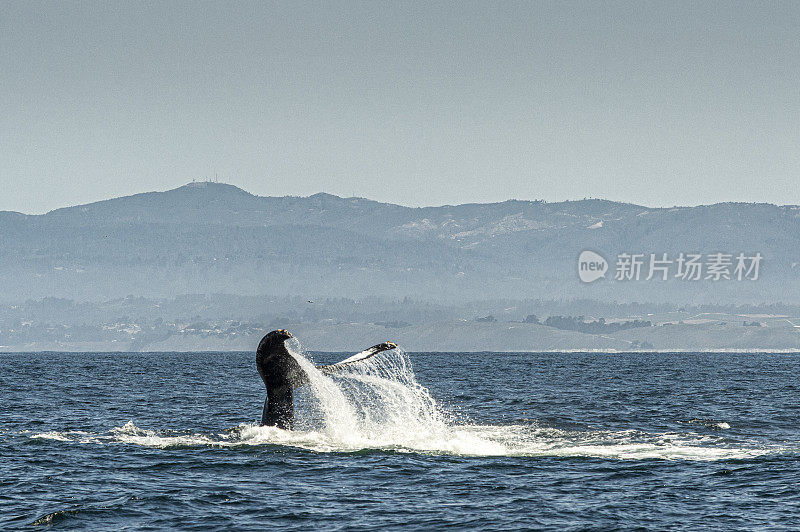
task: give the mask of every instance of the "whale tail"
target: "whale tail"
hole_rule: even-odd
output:
[[[285,346],[285,341],[293,337],[291,333],[283,329],[270,332],[263,337],[257,349],[256,360],[258,371],[266,387],[267,395],[262,414],[261,425],[276,426],[283,429],[292,429],[294,417],[293,390],[301,382],[307,378],[304,372]]]
[[[294,336],[283,328],[269,333],[259,343],[256,359],[258,371],[267,389],[267,395],[262,414],[261,425],[275,426],[288,430],[293,428],[294,416],[293,390],[309,382],[309,377],[286,348],[285,341]],[[335,373],[357,362],[363,361],[384,351],[396,348],[398,346],[390,341],[370,347],[335,364],[316,366],[324,374]]]

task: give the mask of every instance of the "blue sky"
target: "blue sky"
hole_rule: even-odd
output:
[[[326,2],[314,3],[216,2],[10,2],[3,2],[0,31],[0,209],[33,212],[150,190],[164,190],[214,176],[259,195],[307,195],[322,191],[416,206],[523,199],[563,200],[597,197],[656,206],[687,205],[727,201],[800,204],[800,38],[800,2],[451,2]]]

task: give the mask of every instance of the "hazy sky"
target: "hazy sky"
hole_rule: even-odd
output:
[[[800,2],[529,2],[287,3],[8,2],[0,1],[0,209],[39,213],[56,207],[151,190],[164,190],[213,176],[259,195],[307,195],[321,191],[411,205],[498,201],[511,198],[556,200],[600,197],[657,206],[735,201],[800,202]]]

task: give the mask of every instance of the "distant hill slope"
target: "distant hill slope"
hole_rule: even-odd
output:
[[[168,297],[186,293],[209,293],[347,296],[377,295],[458,301],[499,297],[552,299],[580,297],[604,300],[736,303],[793,301],[800,297],[800,215],[799,207],[743,203],[661,209],[597,200],[552,203],[524,201],[417,208],[323,194],[306,197],[258,197],[229,184],[193,183],[165,192],[152,192],[60,209],[39,216],[0,212],[0,299],[9,302],[51,296],[79,299],[107,299],[129,295]],[[761,253],[764,257],[758,281],[645,281],[580,283],[577,274],[577,257],[584,248],[598,251],[613,264],[618,253],[666,253],[675,258],[679,252]]]

